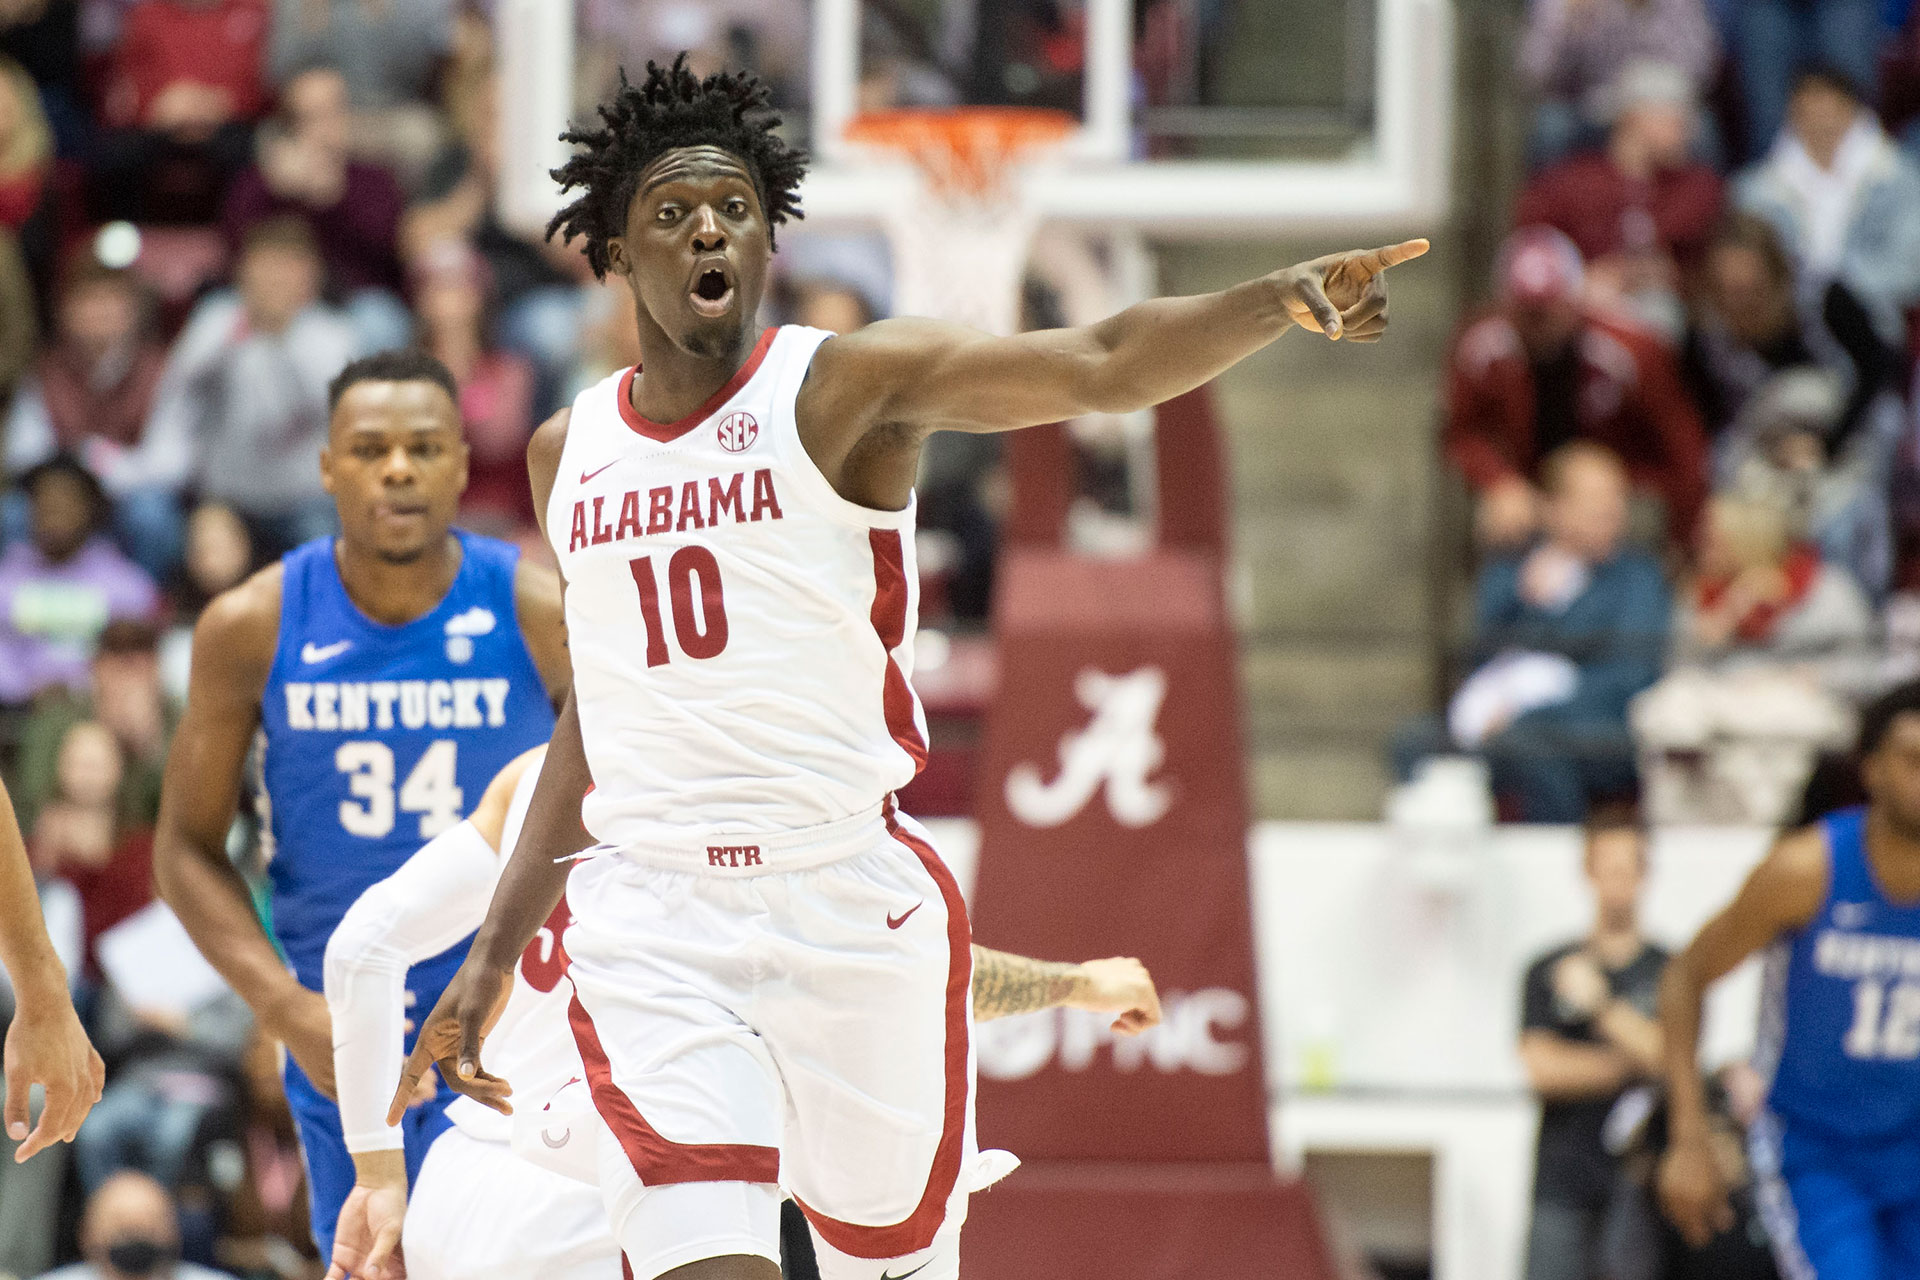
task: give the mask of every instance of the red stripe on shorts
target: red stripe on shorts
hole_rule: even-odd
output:
[[[943,1130],[920,1202],[908,1218],[890,1226],[857,1225],[834,1219],[794,1198],[820,1236],[841,1253],[868,1259],[897,1258],[928,1247],[945,1219],[946,1207],[961,1170],[968,1102],[968,1009],[971,997],[971,934],[965,904],[956,882],[935,851],[923,840],[902,828],[895,820],[893,800],[889,797],[883,810],[890,836],[912,850],[940,888],[948,916],[949,972],[946,994],[945,1092]]]
[[[913,691],[892,653],[904,640],[909,600],[901,533],[890,529],[871,529],[869,535],[874,561],[876,593],[870,616],[872,624],[883,645],[887,661],[883,692],[884,715],[891,737],[914,761],[916,774],[927,765],[927,748],[916,721]]]
[[[569,1021],[584,1064],[595,1108],[614,1134],[644,1186],[656,1186],[680,1183],[733,1181],[771,1183],[778,1181],[779,1154],[776,1148],[747,1144],[684,1144],[665,1139],[645,1119],[629,1096],[613,1082],[611,1065],[591,1019],[576,993],[570,1002]]]

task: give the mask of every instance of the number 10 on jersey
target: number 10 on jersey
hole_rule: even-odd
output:
[[[666,575],[675,636],[682,652],[692,659],[711,659],[723,651],[728,643],[728,625],[718,563],[708,548],[692,545],[678,549],[667,562]],[[646,662],[649,668],[667,664],[671,659],[664,628],[652,556],[629,561],[647,634]],[[698,608],[696,613],[694,580],[698,580]]]

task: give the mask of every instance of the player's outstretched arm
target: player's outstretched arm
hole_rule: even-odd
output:
[[[976,1021],[1056,1007],[1077,1008],[1093,1012],[1117,1014],[1111,1029],[1125,1035],[1136,1035],[1160,1023],[1161,1011],[1153,979],[1141,962],[1131,957],[1090,960],[1079,964],[1049,962],[973,946],[972,1004]]]
[[[1335,254],[1280,270],[1214,294],[1150,299],[1090,326],[999,337],[945,322],[906,318],[879,322],[822,346],[797,405],[803,434],[817,459],[834,452],[825,436],[858,439],[874,427],[998,431],[1054,422],[1094,412],[1127,412],[1155,405],[1198,387],[1297,325],[1346,341],[1376,342],[1387,325],[1386,269],[1427,252],[1425,239],[1380,248]]]
[[[67,975],[47,933],[17,819],[4,785],[0,785],[0,959],[14,991],[16,1010],[6,1033],[4,1050],[5,1120],[8,1137],[19,1143],[14,1160],[21,1162],[55,1142],[70,1140],[103,1090],[104,1065],[85,1034],[70,1000]],[[46,1093],[40,1118],[29,1131],[29,1093],[32,1084],[40,1084]]]
[[[243,767],[259,722],[259,706],[277,641],[282,570],[276,564],[214,600],[196,624],[187,705],[168,753],[154,847],[154,884],[207,960],[250,1007],[267,1033],[282,1041],[309,1079],[329,1097],[333,1093],[332,1039],[323,996],[301,986],[286,967],[257,916],[248,888],[227,857],[226,838],[238,803]]]
[[[436,1063],[450,1087],[502,1113],[510,1113],[507,1082],[484,1072],[480,1048],[510,995],[514,964],[561,899],[571,865],[562,860],[592,843],[581,822],[580,808],[590,780],[573,696],[570,692],[558,720],[514,850],[501,874],[485,918],[463,964],[422,1026],[388,1109],[387,1123],[396,1124],[425,1073]]]
[[[1733,1224],[1724,1183],[1710,1147],[1707,1107],[1698,1062],[1701,1011],[1706,990],[1753,952],[1804,926],[1816,916],[1826,896],[1830,871],[1824,835],[1815,827],[1785,835],[1751,874],[1734,900],[1705,924],[1686,949],[1669,964],[1662,978],[1660,1002],[1669,1108],[1669,1144],[1659,1172],[1658,1189],[1663,1209],[1680,1232],[1696,1248]]]

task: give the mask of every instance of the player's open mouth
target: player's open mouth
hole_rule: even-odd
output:
[[[717,318],[726,314],[731,308],[734,291],[729,271],[723,265],[715,265],[699,271],[689,295],[692,307],[698,314],[710,318]]]

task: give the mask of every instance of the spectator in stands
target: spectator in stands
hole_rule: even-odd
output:
[[[92,126],[87,86],[83,85],[79,12],[85,5],[54,0],[8,0],[0,5],[0,54],[20,64],[33,80],[55,133],[57,151],[64,156],[77,155],[83,150]]]
[[[435,75],[452,48],[456,2],[448,0],[273,0],[274,21],[270,56],[274,80],[285,84],[302,67],[325,66],[337,68],[345,79],[353,110],[352,137],[355,152],[391,165],[410,189],[445,138],[441,120],[429,102]]]
[[[229,239],[237,250],[249,229],[272,217],[293,216],[308,224],[327,269],[328,278],[360,333],[363,353],[406,344],[412,324],[399,294],[402,284],[397,238],[404,201],[397,181],[386,167],[349,156],[350,114],[346,79],[334,68],[316,67],[296,72],[281,89],[279,113],[260,131],[257,165],[239,176],[229,194],[223,219]]]
[[[830,279],[798,279],[790,284],[791,323],[839,333],[852,332],[872,322],[875,317],[872,307],[860,291],[853,285]]]
[[[1685,319],[1680,296],[1683,273],[1697,266],[1720,213],[1723,196],[1722,181],[1709,166],[1689,160],[1689,145],[1697,120],[1693,86],[1681,71],[1665,62],[1635,61],[1623,68],[1604,94],[1612,123],[1604,148],[1569,158],[1538,175],[1520,195],[1515,220],[1518,225],[1541,224],[1557,228],[1571,239],[1586,260],[1588,299],[1606,298],[1668,337],[1678,338]]]
[[[1679,664],[1727,669],[1753,662],[1794,665],[1814,675],[1824,668],[1832,674],[1829,684],[1844,688],[1873,637],[1873,614],[1865,593],[1845,570],[1824,561],[1816,545],[1793,536],[1793,515],[1781,505],[1756,498],[1720,496],[1711,501],[1696,570],[1677,611],[1673,660]]]
[[[1790,98],[1798,92],[1798,80],[1810,65],[1831,68],[1827,73],[1856,96],[1877,81],[1879,51],[1884,42],[1880,5],[1874,0],[1742,0],[1733,6],[1730,41],[1738,70],[1737,81],[1742,92],[1749,159],[1765,156],[1792,113]]]
[[[231,507],[209,501],[196,508],[188,520],[186,547],[181,570],[170,589],[173,623],[160,640],[160,682],[166,702],[172,707],[184,706],[191,662],[192,630],[200,614],[213,598],[242,581],[255,568],[252,543],[244,522]]]
[[[1521,73],[1535,102],[1527,156],[1532,165],[1543,166],[1601,140],[1618,105],[1608,101],[1609,88],[1629,65],[1643,59],[1668,64],[1688,88],[1688,99],[1697,101],[1709,92],[1721,57],[1717,36],[1702,0],[1531,0],[1520,50]]]
[[[1601,445],[1578,441],[1560,447],[1543,466],[1542,538],[1524,553],[1497,555],[1482,569],[1477,587],[1471,673],[1451,702],[1445,727],[1428,721],[1408,728],[1395,744],[1396,770],[1404,780],[1426,756],[1462,748],[1487,758],[1496,795],[1523,822],[1578,822],[1593,801],[1630,794],[1635,776],[1626,717],[1628,701],[1657,678],[1668,632],[1669,595],[1658,562],[1626,542],[1629,478],[1619,459]]]
[[[207,222],[216,216],[225,187],[249,159],[251,127],[269,104],[261,64],[270,20],[264,0],[141,0],[129,9],[107,67],[102,113],[105,130],[90,164],[90,203],[96,216],[163,222]]]
[[[1877,687],[1879,660],[1872,647],[1874,624],[1870,602],[1846,569],[1825,562],[1817,546],[1795,536],[1793,515],[1781,504],[1761,498],[1719,496],[1711,501],[1703,526],[1697,571],[1680,596],[1671,655],[1673,670],[1635,700],[1631,711],[1635,735],[1648,762],[1644,770],[1650,811],[1662,822],[1719,822],[1776,825],[1786,819],[1819,750],[1844,748],[1852,728],[1846,698],[1868,695]]]
[[[1844,386],[1837,377],[1816,367],[1800,366],[1775,375],[1750,398],[1723,438],[1721,452],[1721,488],[1778,503],[1831,563],[1848,571],[1878,599],[1890,584],[1893,566],[1890,489],[1896,451],[1905,425],[1903,407],[1892,393],[1873,399],[1850,436],[1842,438],[1839,425],[1845,406]]]
[[[1815,306],[1797,296],[1791,263],[1771,223],[1749,214],[1735,214],[1717,231],[1707,254],[1692,322],[1682,349],[1682,372],[1689,389],[1701,409],[1710,437],[1717,443],[1757,389],[1777,373],[1804,366],[1824,368],[1845,380],[1849,391],[1829,449],[1837,452],[1854,433],[1876,399],[1898,391],[1899,354],[1876,333],[1870,314],[1843,281],[1833,281]]]
[[[30,470],[21,480],[29,501],[31,536],[11,543],[0,556],[0,705],[21,703],[55,686],[83,687],[96,638],[112,619],[153,617],[159,599],[152,578],[120,553],[100,530],[105,500],[96,478],[74,459],[61,454]]]
[[[72,884],[80,899],[87,972],[98,979],[96,945],[102,934],[154,900],[151,867],[153,826],[130,823],[120,807],[126,762],[114,732],[98,720],[76,720],[59,739],[54,792],[39,809],[28,839],[33,861],[44,872]]]
[[[62,451],[85,462],[111,497],[113,527],[124,549],[156,578],[164,577],[179,560],[184,523],[176,488],[151,483],[135,463],[166,359],[165,349],[154,333],[152,300],[138,279],[127,271],[107,268],[89,253],[75,260],[56,301],[54,339],[41,351],[15,400],[6,424],[5,461],[10,470],[24,470]]]
[[[235,1192],[222,1246],[222,1258],[249,1275],[272,1271],[286,1276],[304,1266],[308,1275],[319,1274],[326,1264],[317,1259],[308,1223],[309,1199],[299,1141],[282,1082],[281,1051],[278,1042],[256,1030],[241,1056],[241,1075],[248,1097],[244,1140],[247,1175]]]
[[[532,524],[534,517],[526,465],[526,446],[533,429],[534,372],[531,363],[519,355],[493,347],[488,339],[486,265],[476,252],[460,241],[440,241],[415,262],[414,295],[423,330],[424,346],[450,369],[459,388],[459,406],[470,451],[468,484],[461,502],[461,519],[471,527],[498,534]]]
[[[177,1207],[165,1187],[146,1174],[129,1170],[114,1174],[94,1190],[87,1204],[80,1231],[83,1261],[44,1274],[41,1280],[231,1280],[223,1273],[180,1260],[181,1238]]]
[[[152,474],[182,485],[190,481],[202,496],[228,504],[243,517],[260,556],[273,557],[302,541],[334,531],[335,509],[322,488],[316,460],[327,439],[327,384],[359,349],[356,331],[343,313],[320,302],[321,262],[309,226],[297,218],[274,218],[256,225],[247,233],[238,268],[238,292],[210,296],[195,311],[174,347],[159,391],[143,459]]]
[[[413,262],[444,239],[470,242],[486,262],[497,312],[495,335],[499,345],[532,361],[536,370],[535,419],[540,419],[562,406],[568,379],[585,340],[593,285],[581,251],[545,239],[540,227],[510,227],[502,222],[495,200],[499,160],[496,121],[497,84],[489,77],[462,104],[463,114],[455,120],[456,139],[436,157],[423,182],[420,202],[408,210],[402,230],[403,255]]]
[[[53,137],[33,80],[18,64],[0,56],[0,227],[17,236],[40,206],[53,161]]]
[[[1685,543],[1706,492],[1707,463],[1704,431],[1667,350],[1646,334],[1583,308],[1584,267],[1579,252],[1562,232],[1531,226],[1514,233],[1501,253],[1499,309],[1467,326],[1453,349],[1448,374],[1445,449],[1476,495],[1478,531],[1485,546],[1506,549],[1524,545],[1539,526],[1541,496],[1535,479],[1541,460],[1571,440],[1591,440],[1605,445],[1625,461],[1636,487],[1660,498],[1672,537]]]
[[[1659,1078],[1664,1040],[1655,1017],[1659,981],[1670,955],[1641,934],[1637,911],[1649,866],[1645,831],[1623,816],[1602,815],[1587,823],[1582,865],[1592,893],[1596,917],[1589,935],[1549,951],[1531,964],[1524,979],[1519,1053],[1526,1076],[1541,1105],[1526,1280],[1616,1280],[1657,1275],[1658,1220],[1644,1196],[1626,1179],[1604,1136],[1609,1116],[1626,1093]]]
[[[124,767],[117,808],[125,819],[137,825],[152,825],[157,818],[159,793],[166,749],[177,715],[163,694],[160,678],[157,629],[148,622],[126,619],[112,622],[102,631],[92,663],[90,686],[86,694],[43,697],[21,729],[18,755],[9,782],[22,828],[31,829],[41,807],[57,790],[60,746],[70,728],[83,720],[97,720],[111,731],[122,753]]]
[[[1795,262],[1804,296],[1818,300],[1833,281],[1842,281],[1867,307],[1884,339],[1898,346],[1904,339],[1904,312],[1920,300],[1920,166],[1900,152],[1846,78],[1830,70],[1813,69],[1800,74],[1788,105],[1788,119],[1766,159],[1739,175],[1734,192],[1736,205],[1772,223]]]

